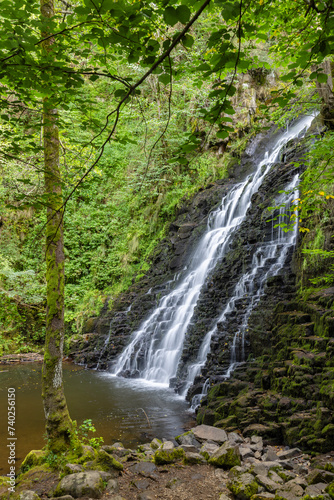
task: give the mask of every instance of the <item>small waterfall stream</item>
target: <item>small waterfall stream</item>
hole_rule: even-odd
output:
[[[113,370],[114,375],[146,379],[151,382],[168,385],[171,378],[175,377],[183,347],[185,336],[193,314],[201,289],[210,273],[218,262],[228,251],[233,234],[244,220],[253,195],[259,188],[272,166],[277,160],[283,147],[290,139],[300,136],[311,123],[314,116],[308,116],[299,120],[286,131],[280,134],[273,147],[267,151],[254,172],[246,177],[244,181],[234,185],[223,199],[220,207],[209,215],[207,230],[201,239],[193,255],[186,271],[175,279],[174,288],[162,298],[156,308],[134,333],[130,342],[119,357]],[[254,255],[252,271],[241,278],[235,289],[235,295],[230,300],[214,327],[204,338],[196,362],[188,368],[187,382],[183,394],[184,396],[205,363],[210,347],[210,341],[218,323],[224,321],[238,300],[243,299],[245,295],[251,296],[240,332],[236,333],[233,342],[229,375],[237,361],[236,356],[236,347],[240,337],[242,344],[248,319],[253,307],[258,301],[267,278],[279,271],[283,265],[289,248],[294,244],[295,234],[273,231],[273,241],[259,247]],[[269,270],[259,276],[257,271],[270,261]],[[295,188],[297,182],[297,176],[293,185],[287,186],[286,190]]]

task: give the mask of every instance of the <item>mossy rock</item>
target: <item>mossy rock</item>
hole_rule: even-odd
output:
[[[183,449],[181,448],[176,448],[178,449],[168,450],[164,450],[160,449],[156,450],[155,454],[154,455],[154,462],[158,465],[162,465],[176,462],[184,458],[185,457],[185,453]]]
[[[334,482],[329,483],[325,489],[326,493],[328,493],[333,500],[334,500]]]
[[[240,466],[241,464],[239,449],[237,446],[232,446],[227,442],[226,442],[215,452],[209,460],[209,464],[218,467],[230,469],[236,466]]]
[[[153,450],[155,450],[159,448],[162,444],[162,441],[156,438],[155,438],[151,441],[150,445]],[[175,439],[177,440],[178,437],[181,437],[179,436],[178,435]]]
[[[99,450],[97,453],[96,459],[94,461],[94,465],[89,468],[100,470],[107,472],[113,469],[120,471],[123,470],[123,465],[114,458],[114,457],[103,450]]]
[[[86,462],[91,461],[96,459],[97,454],[96,450],[92,447],[85,444],[82,448],[82,453],[80,457],[73,460],[69,458],[69,461],[72,463],[84,464]]]
[[[246,473],[231,481],[226,485],[232,493],[240,500],[248,500],[254,495],[258,492],[258,485],[254,477],[250,473]]]
[[[24,459],[19,470],[23,473],[27,471],[33,467],[40,465],[43,463],[45,456],[45,452],[42,450],[33,450],[28,453],[28,454]]]

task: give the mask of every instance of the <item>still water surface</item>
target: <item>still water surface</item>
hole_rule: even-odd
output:
[[[127,447],[150,441],[154,437],[171,438],[183,432],[191,417],[187,411],[188,404],[171,390],[161,385],[146,384],[142,381],[117,378],[105,372],[90,371],[68,363],[63,364],[65,393],[71,417],[80,424],[86,419],[92,419],[97,431],[92,437],[102,436],[106,445],[119,440]],[[0,366],[0,475],[6,475],[9,471],[7,461],[8,457],[7,438],[7,389],[13,386],[16,390],[16,450],[17,466],[31,449],[41,449],[45,444],[44,437],[44,415],[41,397],[41,364],[30,363],[13,366]]]

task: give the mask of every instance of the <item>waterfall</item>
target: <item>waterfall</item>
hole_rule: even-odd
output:
[[[243,310],[237,312],[242,318],[241,324],[234,335],[231,348],[230,364],[224,376],[228,379],[238,363],[245,360],[245,334],[247,330],[248,321],[252,311],[259,301],[264,292],[264,287],[269,277],[276,275],[283,267],[290,249],[295,245],[297,233],[297,223],[292,231],[284,232],[279,224],[276,230],[272,229],[272,236],[270,241],[259,245],[253,255],[249,272],[242,275],[235,287],[233,294],[226,304],[224,310],[216,321],[214,326],[205,336],[200,347],[196,362],[188,367],[187,380],[182,394],[186,395],[188,389],[205,364],[210,348],[211,340],[216,331],[219,323],[222,327],[228,320],[229,314],[237,310],[237,304],[243,301],[244,306]],[[298,195],[298,187],[299,176],[295,175],[294,179],[285,188],[285,192],[276,199],[276,205],[280,206],[278,217],[278,224],[286,223],[284,216],[288,217]],[[209,386],[207,379],[200,394],[193,397],[191,408],[195,410],[201,399],[206,395]],[[238,349],[240,353],[238,360]]]
[[[247,211],[251,204],[251,197],[256,193],[272,166],[277,160],[282,149],[290,139],[297,137],[307,129],[313,120],[313,115],[301,119],[286,131],[281,133],[273,146],[266,152],[253,173],[247,176],[244,181],[234,185],[223,199],[219,208],[209,215],[207,229],[200,241],[184,273],[177,277],[175,287],[161,299],[156,308],[133,334],[129,344],[120,355],[113,369],[115,375],[141,378],[151,382],[168,385],[171,378],[175,377],[182,351],[186,332],[191,320],[201,289],[210,273],[220,259],[222,259],[229,249],[231,240],[235,231],[245,219]],[[282,241],[261,247],[256,251],[254,269],[263,266],[266,260],[278,260],[272,271],[273,274],[283,266],[285,250],[288,246],[284,234],[280,236]],[[187,387],[189,387],[205,362],[214,328],[206,335],[199,352],[197,362],[188,368]],[[254,290],[255,280],[250,276],[244,275],[236,287],[236,297],[243,297],[244,293],[254,294],[254,304],[257,300],[258,290]],[[236,334],[232,349],[232,357],[235,351],[238,338]],[[223,316],[229,311],[228,307],[232,307],[232,303],[224,308]],[[236,361],[231,360],[231,371]],[[267,276],[263,277],[262,289]],[[251,309],[244,323],[248,320]],[[221,317],[216,323],[225,319]]]

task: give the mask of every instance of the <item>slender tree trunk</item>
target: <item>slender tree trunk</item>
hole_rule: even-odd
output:
[[[65,450],[70,446],[72,435],[72,424],[67,407],[63,389],[62,372],[63,343],[64,339],[64,259],[63,236],[63,209],[60,208],[63,202],[60,170],[59,165],[59,133],[57,123],[57,110],[53,108],[52,99],[45,98],[43,102],[43,132],[44,150],[45,192],[47,196],[46,263],[47,298],[45,350],[42,379],[42,392],[49,449],[56,453]],[[41,13],[43,17],[52,18],[54,14],[54,0],[41,0]],[[51,52],[54,40],[50,38],[43,43],[42,51]]]

